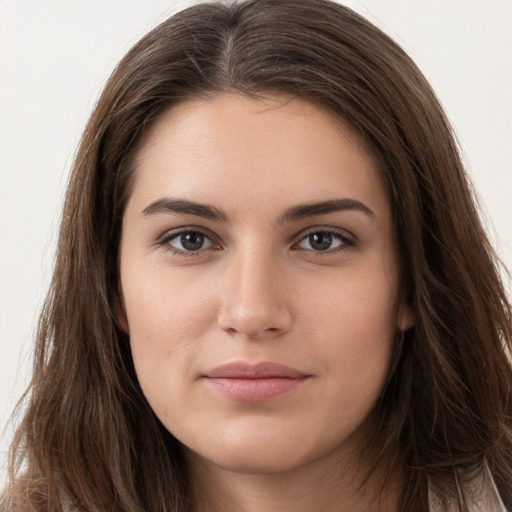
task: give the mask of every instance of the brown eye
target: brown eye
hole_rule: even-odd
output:
[[[317,231],[311,232],[300,241],[298,245],[299,248],[317,252],[324,252],[344,247],[353,245],[352,241],[349,239],[336,232],[319,230]]]
[[[321,232],[319,233],[315,233],[308,236],[308,241],[312,249],[321,251],[325,250],[330,249],[333,241],[333,236],[329,233]]]
[[[179,251],[186,252],[197,252],[211,247],[213,242],[204,234],[198,231],[187,231],[176,234],[170,238],[167,242],[170,246]]]

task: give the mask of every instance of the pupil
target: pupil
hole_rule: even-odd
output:
[[[192,232],[181,235],[181,241],[182,247],[187,250],[194,251],[199,250],[202,246],[204,241],[204,237],[201,233],[195,232]]]
[[[312,248],[320,251],[329,249],[332,243],[332,234],[324,232],[320,232],[318,233],[314,233],[309,236],[309,240]]]

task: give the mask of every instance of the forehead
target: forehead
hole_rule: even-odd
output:
[[[284,96],[269,96],[257,100],[238,95],[227,94],[207,99],[183,102],[172,107],[158,120],[147,135],[137,157],[132,199],[142,203],[153,200],[159,195],[183,196],[206,202],[222,202],[225,209],[247,210],[250,205],[265,204],[267,209],[290,202],[298,203],[327,199],[334,195],[353,196],[375,203],[387,203],[387,196],[380,172],[366,143],[356,132],[322,107],[301,99]]]

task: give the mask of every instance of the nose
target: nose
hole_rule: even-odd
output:
[[[287,294],[284,272],[272,256],[263,254],[262,251],[249,251],[245,254],[241,254],[228,263],[223,278],[221,305],[218,315],[218,324],[220,328],[232,335],[239,335],[245,339],[274,338],[282,335],[290,329],[292,322],[292,316]]]

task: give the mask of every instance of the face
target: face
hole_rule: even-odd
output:
[[[394,339],[409,323],[407,308],[400,299],[399,273],[389,198],[371,154],[353,131],[322,109],[305,101],[275,96],[260,100],[225,94],[209,100],[188,101],[171,108],[150,131],[138,156],[132,192],[124,215],[120,262],[123,311],[119,320],[129,334],[135,367],[143,392],[161,422],[186,448],[187,455],[235,472],[279,472],[333,457],[342,460],[355,449],[387,377]]]

